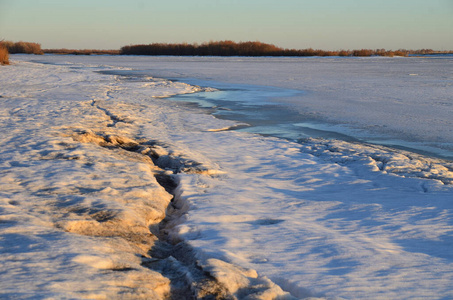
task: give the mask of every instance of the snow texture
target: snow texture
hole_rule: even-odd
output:
[[[197,77],[201,80],[212,79],[234,84],[252,74],[274,73],[259,78],[251,76],[247,83],[293,88],[287,76],[297,76],[297,88],[312,89],[305,103],[307,110],[330,117],[330,107],[316,102],[336,95],[348,112],[339,116],[361,128],[370,118],[365,112],[376,108],[373,103],[357,103],[360,112],[353,112],[346,99],[358,99],[374,93],[366,88],[403,85],[417,76],[367,81],[365,88],[355,81],[345,82],[342,74],[352,74],[356,80],[360,62],[345,59],[301,60],[305,71],[297,73],[290,64],[266,58],[248,60],[213,58],[207,60],[174,58],[43,56],[12,56],[13,65],[0,69],[1,135],[0,298],[136,298],[159,299],[171,293],[181,298],[213,295],[233,299],[345,298],[350,299],[452,299],[453,267],[452,244],[453,222],[451,162],[410,152],[362,143],[309,138],[298,142],[231,130],[240,123],[215,118],[192,105],[163,98],[173,95],[216,90],[199,87],[189,78],[184,82],[150,77],[148,71],[155,67],[156,77]],[[394,59],[369,59],[368,70],[397,72],[392,63],[398,62],[411,69],[410,74],[428,72],[429,78],[418,77],[412,93],[402,94],[391,88],[387,92],[406,104],[414,99],[416,107],[427,96],[442,99],[451,88],[451,76],[439,69],[436,60]],[[435,130],[441,137],[434,145],[449,148],[448,121],[439,114],[440,123],[419,131],[421,135]],[[420,128],[436,116],[436,111],[423,112],[414,108],[408,110],[419,118]],[[146,76],[122,76],[117,73],[140,70],[139,65],[146,65]],[[392,130],[412,131],[389,119],[380,120]],[[442,88],[433,95],[423,87],[434,83]],[[344,73],[334,72],[339,64]],[[330,78],[319,79],[328,72]]]

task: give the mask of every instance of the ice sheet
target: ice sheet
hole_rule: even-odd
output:
[[[180,173],[174,206],[187,208],[181,217],[172,219],[166,233],[175,241],[183,241],[194,247],[199,263],[237,296],[252,286],[267,286],[266,291],[273,297],[289,297],[262,276],[266,276],[297,298],[316,297],[336,298],[411,299],[415,298],[436,299],[452,297],[453,257],[451,253],[453,228],[452,173],[451,163],[402,151],[358,143],[313,139],[300,143],[225,129],[238,123],[217,119],[194,107],[153,96],[200,91],[198,87],[155,77],[134,80],[92,71],[139,68],[156,71],[156,77],[195,76],[206,79],[205,71],[217,81],[233,82],[243,75],[253,84],[267,84],[271,81],[286,88],[289,84],[277,60],[231,59],[196,58],[185,61],[181,58],[99,57],[44,56],[40,59],[60,66],[20,63],[1,70],[2,82],[2,125],[2,239],[15,247],[3,247],[1,254],[6,267],[2,273],[2,287],[7,287],[6,295],[18,295],[15,290],[28,286],[31,294],[45,285],[48,296],[69,295],[82,296],[107,290],[117,294],[123,292],[121,283],[136,284],[127,288],[131,293],[160,291],[142,282],[168,286],[168,279],[142,266],[137,258],[151,242],[141,248],[117,232],[117,237],[101,239],[69,231],[73,222],[98,222],[113,215],[123,222],[132,222],[138,235],[149,224],[141,213],[148,199],[162,199],[159,208],[169,202],[166,193],[154,180],[148,162],[113,146],[99,147],[100,143],[117,141],[118,133],[135,141],[148,141],[160,146],[162,157],[179,157],[181,162],[199,162],[202,171]],[[337,71],[342,68],[359,69],[361,62],[315,59],[296,66],[305,68],[303,89],[341,95],[338,86],[345,85],[344,94],[351,88],[348,96],[366,95],[372,80],[356,90]],[[409,69],[447,75],[440,65],[411,66],[409,58],[402,63]],[[390,60],[370,59],[370,69],[388,69],[397,72]],[[428,79],[425,88],[422,81],[417,83],[421,94],[428,95],[433,86]],[[421,124],[430,116],[411,109],[411,113],[418,112]],[[38,60],[29,56],[14,56],[13,60]],[[296,75],[293,60],[284,66]],[[86,291],[79,286],[95,277]],[[389,81],[405,87],[406,78],[403,82]],[[317,81],[327,75],[331,76],[322,83]],[[100,218],[99,211],[111,213]],[[147,193],[160,193],[157,198]]]
[[[193,130],[185,124],[184,118],[195,120],[194,129],[199,123],[220,125],[214,118],[199,119],[186,108],[169,107],[162,97],[199,91],[200,87],[151,78],[132,80],[109,75],[101,75],[97,71],[110,69],[94,65],[66,63],[40,64],[14,61],[11,65],[0,70],[1,89],[0,206],[0,298],[31,299],[69,298],[110,299],[165,299],[170,293],[175,297],[202,297],[212,295],[228,297],[262,299],[268,298],[295,299],[266,277],[260,276],[253,271],[213,259],[196,260],[185,252],[179,258],[190,262],[181,262],[174,258],[176,250],[164,257],[159,254],[163,245],[161,223],[174,196],[170,194],[174,173],[182,172],[211,175],[220,173],[213,164],[174,141],[174,135]]]
[[[367,141],[371,141],[384,144],[389,141],[401,146],[408,146],[440,155],[453,157],[453,136],[451,132],[453,107],[452,99],[453,89],[453,60],[452,56],[438,57],[404,57],[328,58],[244,58],[240,57],[226,58],[200,57],[129,57],[119,57],[112,61],[107,57],[94,57],[87,60],[130,68],[143,74],[152,74],[152,76],[180,80],[184,82],[199,85],[206,84],[211,87],[230,88],[234,89],[243,85],[258,85],[263,90],[271,90],[266,101],[272,100],[277,103],[288,106],[303,116],[306,121],[330,125],[330,130]],[[275,94],[276,88],[301,92],[295,95]],[[76,57],[70,59],[78,61],[85,59]]]
[[[10,67],[0,69],[1,83],[1,143],[0,220],[1,298],[37,299],[52,298],[91,298],[96,299],[123,296],[132,298],[138,296],[157,298],[169,290],[168,280],[158,273],[142,266],[141,254],[146,256],[155,239],[147,227],[165,217],[165,209],[171,197],[156,181],[147,163],[95,145],[79,138],[85,129],[99,130],[112,121],[111,117],[93,104],[105,101],[110,90],[107,85],[98,83],[109,79],[83,70],[14,62]]]

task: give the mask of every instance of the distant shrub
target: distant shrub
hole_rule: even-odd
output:
[[[328,51],[310,48],[298,50],[296,49],[284,49],[271,44],[262,43],[257,41],[253,42],[241,42],[237,43],[229,40],[224,41],[219,41],[200,44],[186,44],[188,43],[176,44],[158,43],[133,45],[125,46],[120,49],[120,54],[125,55],[167,55],[190,56],[296,56],[300,57],[307,56],[371,56],[375,55],[382,56],[407,56],[409,52],[407,50],[389,51],[382,49],[372,50],[368,49],[354,50]]]
[[[396,50],[398,51],[394,51],[394,56],[407,56],[408,54],[408,52],[403,50]]]
[[[436,51],[431,49],[427,49],[411,50],[406,50],[402,49],[404,50],[399,50],[397,51],[402,51],[412,55],[430,55],[449,54],[453,54],[453,51],[449,50],[440,51]]]
[[[68,49],[65,48],[61,49],[44,49],[43,51],[44,53],[57,54],[61,54],[80,55],[109,55],[116,55],[120,54],[120,50],[105,50],[85,49]]]
[[[311,48],[301,50],[281,48],[271,44],[268,44],[256,41],[252,42],[242,42],[238,43],[227,40],[225,41],[221,41],[205,43],[200,45],[196,44],[189,44],[185,43],[181,44],[173,44],[159,43],[123,46],[120,51],[120,54],[127,55],[179,55],[202,56],[335,56],[340,55],[335,51],[315,50]]]
[[[350,51],[342,50],[338,52],[338,56],[344,56],[342,57],[346,56],[350,56],[351,54],[351,52]]]
[[[369,49],[362,49],[360,50],[355,50],[352,52],[352,56],[361,57],[369,56],[373,55],[374,51]]]
[[[436,53],[434,50],[430,49],[422,49],[414,51],[414,54],[417,54],[428,55]]]
[[[7,48],[3,46],[1,42],[0,43],[0,65],[5,65],[9,64],[9,54]]]
[[[270,56],[281,55],[284,49],[273,45],[259,42],[243,42],[237,43],[227,40],[223,41],[204,43],[200,45],[196,44],[189,44],[185,43],[181,44],[174,44],[156,43],[145,45],[131,45],[122,47],[120,53],[124,55],[179,55],[202,56]]]
[[[39,43],[26,42],[20,41],[21,42],[17,42],[5,41],[7,42],[3,42],[5,47],[7,48],[9,53],[14,54],[18,53],[31,54],[36,54],[40,55],[44,53],[43,52]]]

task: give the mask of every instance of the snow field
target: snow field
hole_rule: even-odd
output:
[[[218,146],[214,155],[222,160],[222,169],[228,175],[215,179],[198,180],[183,174],[181,187],[191,206],[187,219],[179,228],[179,234],[203,253],[254,269],[267,276],[298,297],[318,296],[352,298],[434,298],[449,297],[452,270],[449,237],[451,230],[451,187],[438,182],[387,174],[362,161],[343,165],[302,153],[298,145],[256,137],[231,136],[235,133],[216,133],[215,144],[225,146],[225,152]],[[235,145],[235,152],[227,145]],[[210,151],[200,147],[200,151]]]
[[[161,96],[204,90],[183,83],[151,78],[130,78],[91,71],[117,70],[115,57],[99,57],[104,66],[80,62],[80,58],[63,58],[79,62],[54,66],[22,62],[0,74],[7,83],[1,89],[2,155],[2,207],[1,237],[10,247],[1,249],[2,261],[13,267],[4,269],[1,283],[6,289],[5,295],[25,298],[29,295],[88,297],[108,297],[112,295],[155,298],[161,297],[170,291],[184,294],[184,288],[175,288],[177,276],[196,287],[191,291],[200,297],[205,290],[242,299],[283,299],[316,297],[358,299],[437,299],[453,297],[451,289],[453,269],[451,250],[453,226],[452,212],[451,162],[378,146],[310,138],[300,144],[246,133],[224,130],[238,124],[200,113],[195,107],[166,100]],[[215,277],[216,286],[198,286],[198,275],[185,260],[191,260]],[[174,201],[155,177],[156,172],[174,178],[177,184]],[[161,235],[180,246],[168,250],[156,239]],[[181,65],[181,69],[197,72],[206,66],[190,63]],[[234,79],[237,70],[222,68],[226,76]],[[169,202],[165,227],[160,221]],[[60,57],[44,57],[52,63],[59,63]],[[174,63],[168,72],[178,72]],[[59,259],[50,257],[59,252]],[[26,257],[26,262],[14,262]],[[160,256],[158,251],[170,253]]]
[[[199,87],[159,80],[159,84],[151,84],[151,79],[124,82],[118,77],[94,73],[98,67],[66,63],[59,65],[46,65],[23,62],[16,63],[1,72],[1,152],[1,213],[0,220],[1,297],[22,299],[69,298],[109,299],[116,298],[139,299],[163,299],[174,290],[176,284],[171,276],[164,277],[159,265],[175,258],[153,258],[150,254],[158,241],[160,224],[173,197],[162,183],[176,172],[184,172],[209,175],[216,172],[190,159],[184,154],[173,151],[170,146],[143,137],[143,125],[139,118],[149,115],[143,121],[157,132],[169,129],[153,127],[169,119],[179,119],[180,111],[159,106],[129,101],[124,99],[157,99],[163,96],[197,91]],[[197,283],[190,275],[194,271],[176,262],[172,272],[186,272],[184,297],[221,294],[227,297],[247,296],[253,299],[281,296],[285,299],[292,298],[268,279],[259,277],[256,273],[216,260],[195,262],[216,278]]]
[[[84,298],[107,298],[121,295],[125,297],[141,296],[154,298],[168,291],[168,280],[159,274],[141,266],[141,255],[145,255],[155,239],[149,232],[148,225],[164,218],[165,208],[171,197],[158,185],[147,164],[77,140],[71,136],[76,128],[84,128],[91,122],[95,130],[111,120],[101,111],[93,110],[90,98],[103,94],[92,77],[80,71],[73,75],[66,68],[48,67],[25,63],[11,66],[9,70],[2,70],[2,151],[2,181],[2,235],[2,297],[35,298],[61,297]],[[3,76],[10,76],[12,83]]]

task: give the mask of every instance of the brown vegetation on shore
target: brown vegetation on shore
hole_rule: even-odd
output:
[[[0,65],[5,65],[9,64],[9,54],[7,49],[0,44]]]
[[[121,54],[130,55],[128,54],[143,55],[176,55],[199,56],[262,56],[267,55],[274,56],[279,54],[283,49],[273,45],[259,42],[246,42],[236,43],[232,41],[221,41],[217,42],[213,42],[200,44],[189,44],[185,43],[179,44],[173,44],[157,43],[146,45],[135,45],[125,46],[121,48]]]
[[[0,41],[0,65],[5,65],[9,64],[9,54],[8,50],[4,45],[4,40]]]
[[[120,54],[127,55],[167,55],[190,56],[354,56],[358,57],[367,56],[407,56],[410,54],[418,54],[422,55],[440,53],[429,49],[415,50],[409,50],[401,49],[394,51],[382,49],[378,49],[374,50],[370,49],[350,50],[328,51],[310,48],[301,50],[293,49],[286,49],[278,47],[274,45],[258,42],[241,42],[237,43],[232,41],[227,40],[225,41],[219,41],[200,44],[189,44],[185,43],[175,44],[160,43],[133,45],[121,47]],[[452,53],[450,52],[442,52],[445,53]]]
[[[86,49],[68,49],[64,48],[62,49],[44,49],[43,51],[44,53],[55,54],[61,54],[80,55],[116,55],[120,54],[120,50],[106,50]]]
[[[453,54],[453,51],[435,51],[431,49],[412,50],[400,49],[395,51],[382,49],[370,49],[348,50],[329,51],[309,48],[305,49],[287,49],[276,46],[272,44],[263,43],[258,41],[238,42],[226,40],[224,41],[212,41],[208,43],[197,44],[179,43],[159,43],[132,45],[125,46],[118,50],[78,49],[41,49],[41,45],[37,43],[3,41],[4,48],[10,53],[45,54],[43,53],[56,54],[85,55],[159,55],[182,56],[296,56],[300,57],[309,56],[336,56],[345,57],[386,56],[390,57],[397,56],[420,55],[449,54]]]
[[[4,41],[3,44],[7,49],[10,54],[22,53],[27,54],[36,54],[40,55],[44,53],[43,52],[39,43],[29,42],[25,42],[21,41],[17,42],[8,41]]]

